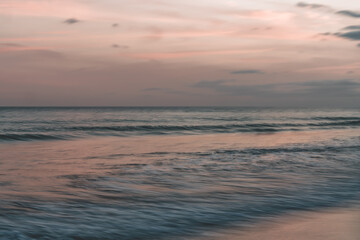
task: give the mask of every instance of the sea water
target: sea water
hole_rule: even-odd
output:
[[[360,109],[290,109],[222,107],[155,107],[19,108],[4,108],[0,109],[0,239],[126,239],[183,239],[232,226],[247,226],[272,219],[280,215],[303,210],[315,211],[324,208],[357,204],[360,196]]]

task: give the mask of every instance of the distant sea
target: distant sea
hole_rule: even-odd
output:
[[[0,111],[0,239],[104,240],[151,239],[187,239],[205,232],[217,231],[230,226],[247,226],[272,219],[278,216],[303,210],[315,211],[327,208],[357,204],[360,198],[360,109],[318,109],[207,107],[32,107],[21,108],[2,107]]]

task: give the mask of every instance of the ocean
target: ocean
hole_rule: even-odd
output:
[[[348,206],[359,203],[360,191],[360,109],[311,109],[216,107],[25,107],[1,107],[0,112],[0,239],[104,240],[131,239],[187,239],[233,226],[244,227],[266,221],[271,221],[278,216],[304,210],[313,211],[341,206]]]

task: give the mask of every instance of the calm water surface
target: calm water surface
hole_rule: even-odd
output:
[[[234,225],[247,226],[262,221],[268,221],[279,215],[301,210],[318,210],[325,207],[346,206],[360,201],[360,109],[293,109],[249,108],[180,108],[0,108],[0,239],[149,239],[187,239],[202,233],[217,230]]]

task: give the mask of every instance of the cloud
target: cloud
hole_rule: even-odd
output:
[[[332,7],[325,5],[319,4],[315,4],[303,2],[298,2],[296,5],[296,6],[301,8],[316,9],[327,9],[332,11],[336,13],[337,14],[349,17],[358,18],[360,18],[360,12],[358,12],[347,10],[342,10],[338,11],[333,9]]]
[[[113,27],[115,28],[119,26],[118,23],[113,23],[112,26]]]
[[[146,88],[142,90],[144,91],[161,91],[165,89],[163,88],[156,88],[152,87],[154,88]]]
[[[68,18],[70,19],[66,19],[63,23],[71,25],[72,24],[74,24],[79,22],[81,21],[75,18]]]
[[[346,32],[342,32],[332,33],[326,32],[328,33],[323,33],[320,35],[326,35],[324,36],[331,35],[337,36],[349,40],[356,41],[360,40],[360,25],[351,25],[349,26],[345,27],[341,30],[348,31]],[[355,30],[356,31],[351,31],[351,30]]]
[[[193,85],[193,87],[200,88],[205,88],[210,89],[216,92],[222,93],[226,95],[239,96],[250,96],[259,95],[257,96],[269,95],[268,93],[272,92],[272,88],[276,87],[276,85],[275,84],[253,85],[240,85],[232,84],[236,82],[236,80],[235,80],[217,80],[213,81],[201,81]]]
[[[33,54],[43,58],[59,59],[63,59],[64,57],[65,56],[61,53],[57,51],[49,50],[32,50],[31,53],[33,53]]]
[[[228,84],[236,81],[232,80],[202,81],[201,81],[193,85],[192,87],[210,89],[217,92],[235,96],[251,96],[271,98],[279,98],[288,97],[290,102],[292,98],[300,97],[313,98],[327,98],[335,96],[340,97],[360,97],[360,82],[349,79],[338,79],[340,80],[316,81],[312,81],[292,83],[265,84],[259,85],[248,85]]]
[[[350,79],[341,79],[337,80],[321,81],[309,81],[305,82],[293,83],[295,85],[301,86],[320,87],[324,87],[337,88],[346,86],[349,87],[360,87],[360,82],[355,81]]]
[[[328,6],[320,4],[315,4],[303,2],[299,2],[295,5],[298,7],[307,8],[315,9],[324,8],[329,8]]]
[[[324,33],[320,33],[320,35],[325,36],[330,36],[334,34],[330,32],[326,32]]]
[[[344,10],[336,12],[338,14],[350,17],[356,18],[360,18],[360,13],[358,12],[351,11],[347,10]]]
[[[115,48],[126,49],[130,47],[126,45],[122,45],[114,44],[110,47]]]
[[[65,56],[60,52],[55,51],[48,49],[25,48],[21,47],[16,47],[19,48],[17,51],[11,51],[3,52],[0,56],[0,62],[2,65],[7,64],[14,64],[19,65],[22,63],[40,64],[44,64],[44,62],[49,63],[53,60],[55,61],[64,60]]]
[[[214,81],[202,81],[198,82],[191,86],[194,86],[192,87],[208,88],[212,88],[216,89],[216,87],[221,86],[225,83],[232,82],[236,82],[236,80],[216,80]]]
[[[140,53],[132,54],[131,57],[143,59],[163,59],[180,58],[193,57],[197,56],[218,55],[234,55],[252,53],[269,51],[269,49],[245,49],[243,50],[210,50],[192,51],[188,51],[166,52],[160,52]]]
[[[11,47],[23,47],[25,46],[20,44],[14,43],[0,43],[0,46]]]
[[[349,31],[351,32],[341,33],[335,33],[334,35],[347,39],[352,40],[360,40],[360,31]]]
[[[360,96],[360,92],[358,91],[360,88],[360,82],[355,81],[350,79],[339,79],[341,80],[323,81],[314,81],[299,83],[295,85],[300,86],[306,87],[303,89],[299,89],[301,90],[297,92],[300,94],[308,96],[345,96],[343,97],[350,96],[355,96],[359,97]]]
[[[360,30],[360,25],[350,25],[352,26],[348,26],[344,28],[342,29],[344,30]]]
[[[143,91],[148,92],[159,92],[163,93],[168,94],[174,95],[172,94],[181,95],[193,95],[189,93],[188,92],[176,90],[169,88],[162,88],[154,87],[152,88],[147,88],[143,89]]]
[[[59,57],[63,55],[61,53],[52,50],[47,47],[37,46],[29,46],[21,44],[8,42],[3,42],[5,43],[0,43],[0,53],[8,55],[9,59],[13,56],[18,55],[23,55],[24,57],[30,55],[38,56],[38,57],[42,56],[47,57]]]
[[[232,71],[231,74],[264,74],[264,72],[260,70],[252,69],[243,69],[245,70],[240,70]]]

